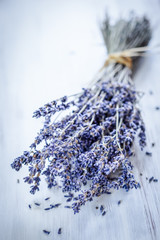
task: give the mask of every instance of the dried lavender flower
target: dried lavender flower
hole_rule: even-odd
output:
[[[64,206],[64,208],[73,208],[70,206]]]
[[[100,207],[100,212],[102,213],[104,209],[104,206],[102,204]]]
[[[152,144],[152,147],[156,146],[155,145],[154,141]]]
[[[30,147],[30,151],[25,151],[20,157],[16,158],[11,165],[15,170],[19,171],[23,165],[28,165],[29,175],[23,180],[31,185],[30,193],[34,194],[37,190],[38,192],[42,174],[46,179],[49,189],[57,185],[57,178],[61,178],[61,186],[62,192],[67,192],[68,201],[73,200],[72,207],[75,213],[79,212],[80,208],[88,201],[92,201],[94,197],[97,197],[103,194],[110,194],[112,189],[124,188],[127,192],[130,189],[140,187],[139,183],[135,180],[133,172],[133,166],[130,158],[134,152],[133,143],[137,134],[139,138],[139,144],[142,150],[146,144],[145,128],[140,111],[137,106],[140,95],[135,89],[131,69],[120,63],[112,63],[102,69],[99,75],[98,79],[91,83],[88,88],[83,88],[81,93],[55,100],[45,105],[34,112],[33,117],[37,118],[44,117],[44,125]],[[115,25],[111,25],[107,16],[101,28],[108,53],[120,52],[126,49],[146,46],[151,38],[151,34],[149,21],[145,18],[139,18],[132,16],[128,21],[124,20],[119,20]],[[67,111],[66,117],[61,118],[56,118],[55,114]],[[60,203],[56,205],[50,205],[51,208],[59,207]],[[72,192],[78,193],[73,199]],[[134,57],[134,63],[137,61],[138,57]],[[44,146],[39,150],[39,144]]]
[[[106,213],[106,212],[105,210],[102,214],[103,217]]]
[[[34,204],[37,206],[40,206],[40,203],[35,202]]]
[[[61,234],[62,232],[62,228],[59,228],[58,230],[58,234]]]
[[[56,204],[52,205],[54,204],[50,204],[50,209],[57,208],[62,204],[60,203]]]
[[[152,156],[152,153],[150,152],[146,152],[147,157],[148,156]]]
[[[44,230],[43,231],[44,233],[48,235],[50,234],[50,231]]]
[[[51,209],[51,207],[47,208],[46,208],[43,210],[47,211]]]
[[[153,179],[153,182],[158,182],[158,179]]]
[[[49,200],[50,198],[51,197],[47,197],[46,199],[45,197],[45,201]]]
[[[153,175],[149,180],[149,183],[151,183],[154,179]]]

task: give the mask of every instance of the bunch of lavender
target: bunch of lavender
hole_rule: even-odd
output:
[[[88,88],[82,89],[81,93],[50,102],[34,112],[33,117],[38,118],[45,117],[44,125],[30,147],[30,151],[25,151],[20,157],[16,158],[11,165],[15,170],[19,171],[22,165],[28,165],[29,175],[23,180],[31,185],[31,193],[34,194],[39,188],[41,175],[45,175],[49,189],[57,185],[62,189],[62,192],[68,192],[68,202],[72,200],[72,207],[75,213],[79,212],[81,206],[97,197],[103,194],[110,193],[110,189],[116,189],[123,188],[127,190],[141,186],[136,181],[132,172],[133,166],[131,162],[131,157],[134,151],[133,146],[135,136],[138,135],[139,139],[139,144],[142,150],[146,143],[145,130],[140,111],[137,106],[139,98],[139,93],[135,91],[134,84],[131,77],[132,73],[131,69],[124,65],[119,63],[111,63],[100,72],[98,80],[94,80]],[[149,21],[145,18],[139,18],[132,16],[129,21],[119,20],[115,25],[111,25],[107,16],[101,28],[108,53],[117,52],[132,48],[147,46],[151,36],[150,26]],[[60,117],[59,113],[67,111],[65,117]],[[76,197],[73,197],[73,193],[77,192]],[[137,61],[138,57],[133,60]]]

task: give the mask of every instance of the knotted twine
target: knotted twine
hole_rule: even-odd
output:
[[[108,55],[108,57],[103,66],[100,70],[100,71],[104,69],[106,67],[111,63],[119,63],[126,66],[131,69],[132,69],[133,64],[132,57],[145,56],[144,52],[148,51],[146,50],[152,50],[148,47],[146,46],[144,47],[140,47],[128,49],[124,50],[124,51],[112,53]]]

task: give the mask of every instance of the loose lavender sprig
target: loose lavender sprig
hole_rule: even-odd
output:
[[[75,213],[79,212],[81,206],[94,198],[106,193],[109,193],[111,189],[116,189],[123,188],[127,191],[132,188],[137,188],[140,186],[135,179],[132,171],[133,167],[130,156],[131,157],[134,151],[133,146],[135,136],[139,135],[139,144],[142,150],[146,143],[145,130],[140,111],[137,106],[139,95],[135,90],[133,82],[131,78],[132,71],[123,65],[117,64],[112,64],[101,71],[99,79],[95,81],[87,88],[82,90],[82,93],[74,95],[69,98],[65,97],[47,104],[35,111],[32,117],[45,117],[44,125],[30,147],[30,151],[25,151],[22,156],[16,158],[11,165],[15,170],[19,171],[22,165],[28,165],[29,175],[23,180],[31,185],[31,193],[34,194],[39,188],[41,175],[45,175],[49,189],[57,185],[57,178],[61,178],[60,186],[63,192],[69,192],[68,197],[68,201],[73,201],[72,207]],[[149,22],[146,18],[139,19],[135,17],[131,17],[129,21],[120,20],[113,26],[111,26],[107,17],[102,27],[102,31],[108,52],[121,51],[128,48],[147,46],[151,36]],[[66,116],[61,119],[57,113],[68,110]],[[77,197],[73,197],[72,192],[78,192]],[[40,150],[38,149],[40,142],[43,146]]]

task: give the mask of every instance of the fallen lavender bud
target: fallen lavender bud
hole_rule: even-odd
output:
[[[61,204],[59,203],[57,204],[52,205],[54,204],[50,204],[50,209],[59,207]]]
[[[153,175],[149,180],[149,183],[151,183],[154,179]]]
[[[47,208],[46,208],[43,210],[47,211],[51,209],[51,207]]]
[[[102,214],[103,217],[106,213],[106,212],[105,210]]]
[[[69,198],[65,201],[68,202],[72,201],[72,198]]]
[[[58,234],[61,234],[62,232],[62,228],[59,228],[58,230]]]
[[[62,204],[60,203],[56,204],[53,206],[58,207]]]
[[[102,213],[104,209],[104,206],[102,204],[100,207],[100,212]]]
[[[148,156],[152,156],[152,153],[150,152],[146,152],[147,157]]]
[[[158,179],[153,179],[153,182],[158,182]]]
[[[29,203],[28,207],[31,209],[31,205]]]
[[[118,203],[118,205],[120,205],[122,201],[123,200],[119,200]]]
[[[50,231],[44,230],[43,231],[44,233],[48,235],[50,234]]]
[[[34,204],[37,206],[40,206],[40,203],[35,202]]]
[[[51,197],[47,197],[46,199],[45,197],[45,201],[49,200],[50,198]]]
[[[73,198],[75,196],[71,193],[68,195],[64,195],[64,197],[69,198]]]

